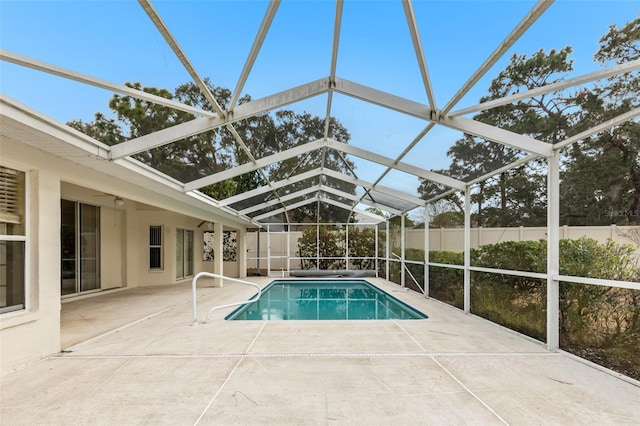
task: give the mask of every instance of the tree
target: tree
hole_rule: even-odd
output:
[[[478,182],[471,197],[476,207],[472,219],[481,226],[538,225],[546,223],[545,206],[546,197],[545,184],[546,171],[540,163],[532,162]],[[475,116],[475,120],[553,144],[565,139],[571,132],[571,123],[576,122],[575,95],[571,93],[552,92],[514,103],[485,110]],[[569,58],[572,49],[566,46],[563,50],[537,51],[532,56],[514,54],[509,64],[491,83],[488,96],[482,98],[481,102],[502,98],[509,95],[554,83],[562,79],[565,73],[572,70],[572,62]],[[524,153],[502,144],[495,143],[465,133],[446,153],[452,160],[448,170],[441,173],[466,181],[481,177],[522,157]],[[423,184],[419,190],[422,197],[426,198],[433,193],[433,185]],[[447,198],[462,210],[462,200],[454,202],[460,195],[455,194]]]
[[[94,122],[86,123],[79,121],[72,121],[69,125],[109,145],[115,144],[140,137],[178,124],[193,120],[195,115],[141,100],[115,94],[109,102],[109,107],[117,118],[108,120],[102,113],[96,113]],[[230,154],[229,141],[222,138],[219,131],[215,130],[136,154],[134,158],[180,181],[187,182],[224,169],[232,165],[232,158]],[[168,90],[149,87],[144,87],[139,83],[126,83],[126,86],[169,99],[179,100],[192,105],[194,104],[180,95],[176,96]],[[212,89],[218,101],[224,100],[225,91]],[[184,91],[186,84],[177,89]],[[211,107],[201,106],[210,111]]]
[[[351,267],[355,268],[357,270],[371,270],[375,268],[376,238],[375,228],[369,227],[362,227],[354,226],[349,228],[348,237],[348,244]]]
[[[640,123],[635,119],[596,134],[565,148],[561,172],[561,223],[575,225],[640,224]],[[634,71],[613,77],[591,89],[577,88],[549,93],[481,112],[473,119],[553,144],[640,106],[640,72]],[[475,206],[473,220],[481,225],[541,225],[545,223],[546,199],[546,168],[542,162],[535,161],[500,174],[477,184],[471,198]],[[560,50],[539,51],[530,56],[514,54],[510,63],[491,83],[488,96],[480,101],[496,99],[556,82],[572,69],[571,47]],[[452,159],[449,169],[440,173],[468,181],[521,157],[523,153],[465,134],[447,153]],[[604,65],[625,63],[640,58],[640,17],[619,28],[613,25],[602,38],[595,59]],[[440,186],[424,182],[419,189],[422,198],[429,198],[445,189]],[[462,201],[458,193],[446,198],[458,211],[462,211]]]
[[[189,182],[263,157],[324,137],[324,119],[306,113],[298,114],[292,111],[281,110],[273,113],[263,113],[233,123],[233,128],[247,148],[240,144],[229,127],[224,126],[137,154],[133,157],[182,182]],[[113,145],[149,134],[197,118],[192,114],[127,96],[114,95],[108,105],[117,118],[108,119],[102,113],[97,113],[93,122],[71,121],[69,125],[108,145]],[[327,149],[323,152],[313,152],[272,165],[261,171],[256,171],[199,189],[204,193],[219,200],[265,185],[267,181],[276,181],[322,165],[328,168],[348,173],[356,166],[336,151]],[[213,106],[197,85],[191,82],[179,86],[173,93],[168,90],[143,86],[139,83],[125,83],[130,87],[208,111],[214,111]],[[347,144],[350,138],[348,131],[334,118],[330,118],[328,137]],[[205,83],[219,105],[224,106],[229,103],[231,93],[228,89],[214,86],[205,78]],[[304,182],[264,194],[263,199],[253,200],[258,203],[299,190]],[[316,202],[308,207],[295,211],[292,220],[301,222],[307,217],[315,218]],[[351,194],[355,193],[355,185],[332,179],[323,183]],[[349,212],[332,209],[322,218],[327,221],[346,221]],[[252,97],[245,95],[238,100],[240,104],[250,102]]]
[[[310,227],[304,230],[302,235],[298,240],[298,252],[301,259],[301,264],[303,269],[313,269],[328,270],[345,269],[346,267],[344,260],[345,256],[345,233],[341,228],[329,225],[321,225],[317,230],[316,227]]]
[[[104,114],[98,112],[94,115],[95,119],[94,122],[86,123],[81,120],[73,120],[67,123],[67,125],[89,136],[110,146],[115,145],[128,139],[122,134],[122,129],[115,119],[109,119],[104,116]]]
[[[279,111],[275,113],[276,133],[276,138],[282,145],[278,150],[284,150],[300,144],[303,144],[324,138],[325,119],[307,113],[296,114],[292,111]],[[338,151],[330,149],[312,151],[300,157],[293,158],[271,166],[269,170],[269,177],[275,181],[285,179],[295,173],[301,173],[316,168],[323,167],[349,174],[355,167],[354,163],[344,158]],[[349,210],[332,208],[321,210],[321,222],[346,223],[349,219]],[[350,134],[337,119],[330,117],[328,137],[342,143],[348,143]],[[294,222],[301,222],[306,218],[316,218],[318,203],[312,203],[294,210],[290,215],[290,219]],[[343,181],[324,177],[322,184],[335,188],[350,194],[356,194],[354,185]],[[310,183],[304,181],[287,187],[281,194],[291,193],[301,190]],[[350,201],[338,199],[337,200],[350,204]]]
[[[185,153],[189,163],[196,166],[197,176],[190,180],[213,174],[250,161],[249,155],[236,140],[229,128],[223,126],[211,131],[197,135],[193,150]],[[258,158],[272,154],[278,151],[276,138],[275,123],[267,112],[234,123],[233,127],[246,145],[251,156]],[[205,193],[216,199],[222,199],[238,194],[265,184],[265,180],[261,172],[256,171],[225,181],[200,189]],[[177,101],[215,113],[214,107],[195,83],[190,82],[178,86],[175,96]],[[213,86],[208,79],[204,80],[219,105],[226,106],[229,102],[232,94],[229,89]],[[245,95],[238,100],[239,104],[249,103],[252,97]]]
[[[454,211],[449,210],[436,214],[430,224],[430,228],[453,228],[460,227],[464,226],[464,215],[462,212]]]
[[[640,225],[640,124],[637,120],[631,120],[572,145],[567,151],[568,162],[562,178],[562,213],[571,220],[573,224],[588,225],[629,224]],[[582,113],[579,128],[586,129],[640,106],[640,72],[635,71],[609,78],[606,85],[597,86],[591,91],[585,90],[580,93],[579,100]],[[600,47],[594,58],[603,65],[611,63],[620,64],[640,58],[640,18],[636,18],[619,29],[614,24],[600,40]]]

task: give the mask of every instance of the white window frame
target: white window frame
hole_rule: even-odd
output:
[[[31,308],[30,262],[27,260],[32,258],[31,254],[30,233],[30,206],[31,202],[30,189],[30,172],[24,168],[10,164],[2,163],[0,166],[20,172],[24,174],[24,235],[10,235],[0,234],[0,241],[18,241],[24,243],[24,258],[22,259],[24,271],[24,279],[23,283],[24,289],[24,300],[23,307],[18,309],[0,308],[0,315],[4,317],[12,314],[28,312]]]
[[[147,263],[149,271],[154,272],[160,271],[164,271],[164,229],[163,225],[149,225],[148,230],[149,234],[148,247],[148,263]],[[152,259],[151,253],[154,248],[160,248],[160,267],[152,267],[151,263]],[[160,244],[152,244],[151,237],[151,232],[152,228],[158,228],[160,237]]]

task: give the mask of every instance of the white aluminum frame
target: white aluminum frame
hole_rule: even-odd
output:
[[[599,285],[610,283],[620,287],[638,289],[637,283],[559,276],[559,233],[559,152],[564,148],[587,137],[640,116],[640,108],[636,108],[553,145],[464,117],[480,111],[622,74],[640,69],[640,59],[517,94],[452,111],[463,98],[552,4],[553,0],[539,0],[442,108],[438,109],[414,10],[411,0],[402,1],[407,26],[428,103],[418,102],[338,77],[336,73],[342,18],[343,0],[336,2],[329,76],[243,104],[237,102],[278,11],[280,0],[273,0],[269,3],[226,110],[218,104],[189,58],[149,0],[139,0],[141,7],[216,112],[207,111],[0,49],[1,60],[120,94],[193,114],[193,120],[112,146],[106,146],[70,128],[53,122],[5,97],[1,96],[3,125],[26,126],[40,132],[46,123],[47,136],[57,144],[39,144],[34,140],[24,142],[59,156],[61,143],[66,143],[65,150],[77,154],[70,160],[84,165],[93,160],[96,169],[118,176],[123,170],[140,185],[151,184],[158,193],[163,188],[180,202],[205,204],[233,223],[264,225],[257,222],[283,212],[288,221],[288,211],[310,203],[325,203],[387,223],[386,270],[389,279],[389,219],[358,209],[359,204],[370,205],[402,217],[402,257],[404,265],[404,217],[408,210],[378,203],[322,185],[322,178],[326,176],[379,192],[417,207],[425,202],[412,194],[378,185],[391,170],[397,170],[447,186],[449,190],[427,202],[432,202],[456,191],[464,191],[465,200],[464,311],[470,313],[470,271],[479,269],[470,266],[470,185],[541,157],[548,162],[548,220],[547,287],[547,345],[552,351],[558,348],[558,301],[560,280]],[[374,152],[331,140],[328,135],[334,92],[426,121],[425,127],[394,160]],[[443,126],[516,149],[523,153],[521,158],[479,178],[466,182],[408,164],[401,161],[435,126]],[[223,126],[230,131],[239,147],[248,155],[250,162],[188,183],[179,182],[133,159],[132,155],[181,140]],[[324,134],[321,139],[257,160],[233,126],[234,122],[327,93],[327,101]],[[261,173],[267,182],[265,186],[218,202],[195,190],[199,188],[253,171]],[[330,148],[338,151],[340,156],[353,156],[387,167],[373,183],[345,174],[325,169],[325,155]],[[263,169],[271,164],[316,151],[323,152],[319,169],[290,176],[280,182],[269,182]],[[277,189],[318,176],[321,183],[293,194],[280,196]],[[276,198],[236,212],[229,206],[244,199],[270,193]],[[261,209],[282,205],[271,212],[251,218],[245,215]],[[425,238],[425,275],[432,264],[428,258],[428,238]],[[327,192],[352,202],[348,204],[323,197]],[[291,205],[285,203],[299,195],[312,197]]]

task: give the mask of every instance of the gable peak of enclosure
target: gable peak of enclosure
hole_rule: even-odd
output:
[[[592,93],[599,83],[628,73],[638,76],[639,59],[553,70],[533,87],[514,83],[494,90],[493,83],[537,53],[553,55],[570,45],[576,53],[585,45],[566,18],[563,29],[554,24],[568,9],[581,7],[579,3],[557,4],[552,1],[499,3],[500,11],[481,13],[465,2],[155,2],[140,0],[139,5],[62,3],[60,7],[79,13],[90,7],[97,15],[127,12],[137,25],[129,46],[98,33],[109,28],[74,21],[65,36],[101,37],[101,60],[118,57],[123,69],[112,62],[97,72],[84,72],[96,52],[77,50],[75,59],[53,52],[32,57],[33,47],[25,43],[23,51],[10,49],[15,43],[3,42],[1,58],[5,67],[18,67],[35,87],[38,75],[52,76],[65,89],[85,88],[91,97],[99,91],[112,97],[113,118],[75,120],[74,129],[58,124],[59,132],[73,135],[75,146],[59,138],[43,143],[36,138],[22,138],[42,150],[62,154],[81,164],[104,161],[102,165],[92,167],[113,175],[153,183],[161,193],[164,186],[179,200],[195,199],[240,222],[261,224],[278,215],[293,224],[301,214],[311,216],[339,210],[343,222],[357,215],[377,221],[406,213],[453,192],[469,193],[473,184],[537,159],[550,159],[574,143],[635,119],[640,113],[638,106],[580,128],[528,129],[508,114],[510,108],[526,113],[526,102],[543,102],[546,95],[562,93],[568,99],[583,90]],[[443,163],[455,142],[467,138],[472,146],[504,147],[510,153],[477,171],[452,174]],[[49,120],[6,94],[3,87],[3,134],[11,138],[19,134],[18,116]],[[34,32],[34,40],[63,40],[64,35]],[[104,124],[122,123],[122,131],[106,134]],[[593,51],[579,54],[593,56],[599,40],[591,40]],[[601,21],[601,34],[613,23]],[[152,88],[176,88],[173,93]],[[499,111],[487,119],[487,111]]]

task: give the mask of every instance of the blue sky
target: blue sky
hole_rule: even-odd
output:
[[[3,49],[119,84],[129,81],[172,90],[191,79],[136,1],[14,1],[0,0],[0,44]],[[419,30],[438,107],[442,107],[533,6],[535,1],[413,1]],[[427,102],[401,4],[397,1],[347,1],[344,10],[337,73],[340,77],[420,102]],[[264,1],[153,1],[155,7],[201,75],[210,78],[214,84],[233,89],[268,4]],[[329,72],[335,4],[331,1],[298,1],[284,0],[243,92],[258,98],[327,76]],[[457,107],[475,105],[513,53],[530,54],[538,50],[573,46],[574,77],[600,68],[592,59],[600,38],[612,23],[621,26],[638,16],[640,3],[636,1],[574,1],[558,0],[550,8]],[[108,112],[107,105],[112,93],[0,61],[0,88],[2,93],[28,105],[62,122],[77,118],[91,120],[95,112]],[[352,144],[395,158],[427,123],[343,96],[335,96],[332,111],[352,134]],[[461,134],[437,127],[402,161],[428,168],[447,168],[446,151]],[[326,95],[286,107],[323,116],[326,110]],[[394,172],[383,181],[386,186],[416,187],[417,180]],[[362,178],[374,181],[383,168],[367,165],[357,169]]]

